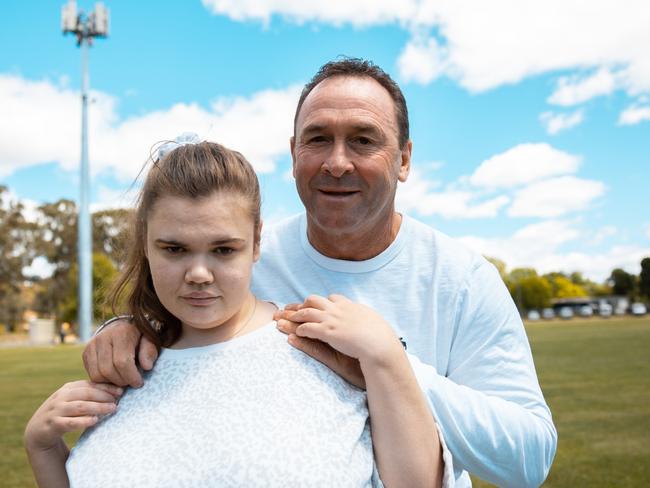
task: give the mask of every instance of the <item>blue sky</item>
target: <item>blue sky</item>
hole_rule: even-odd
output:
[[[110,38],[97,40],[90,53],[92,99],[90,137],[94,209],[129,204],[125,192],[144,163],[153,144],[188,130],[242,151],[257,168],[263,185],[265,219],[275,220],[301,210],[291,178],[288,145],[294,109],[300,87],[325,62],[340,55],[363,57],[377,62],[401,84],[409,105],[414,153],[414,171],[398,193],[399,208],[457,238],[478,251],[504,260],[509,267],[532,266],[541,271],[580,271],[600,281],[616,266],[638,273],[640,258],[650,254],[650,28],[650,8],[646,1],[603,2],[503,0],[486,2],[409,0],[307,2],[294,0],[191,0],[147,1],[107,0],[111,15]],[[60,33],[60,9],[64,1],[8,1],[0,3],[0,182],[27,205],[78,196],[80,56],[73,39]],[[78,1],[79,9],[92,9],[93,2]]]

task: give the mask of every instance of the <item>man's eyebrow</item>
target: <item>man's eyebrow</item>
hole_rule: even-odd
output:
[[[382,134],[383,132],[380,127],[374,124],[364,123],[356,123],[351,126],[352,130],[357,133],[367,133]],[[304,127],[300,135],[302,135],[321,132],[326,130],[328,126],[327,124],[315,123],[311,123]]]

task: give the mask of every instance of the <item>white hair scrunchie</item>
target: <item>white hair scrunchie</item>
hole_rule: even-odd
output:
[[[189,144],[197,144],[203,142],[196,133],[192,132],[184,132],[175,138],[174,141],[170,141],[161,145],[158,149],[157,153],[158,157],[157,160],[159,161],[170,152],[179,147]]]

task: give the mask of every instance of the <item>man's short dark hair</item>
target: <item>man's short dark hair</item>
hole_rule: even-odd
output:
[[[384,71],[372,62],[358,58],[345,58],[331,61],[323,65],[303,89],[299,99],[294,118],[294,137],[296,133],[296,126],[299,113],[306,98],[316,85],[328,78],[339,76],[366,77],[372,78],[387,90],[394,103],[398,129],[398,137],[399,147],[403,148],[409,139],[409,125],[407,105],[403,93],[395,81]]]

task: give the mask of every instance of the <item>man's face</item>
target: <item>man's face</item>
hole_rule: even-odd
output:
[[[386,89],[372,78],[336,76],[325,80],[317,85],[306,98],[296,121],[295,137],[291,141],[293,172],[300,197],[307,211],[309,225],[331,234],[341,234],[371,229],[380,229],[389,223],[394,214],[394,200],[397,182],[406,180],[410,165],[411,143],[400,149],[398,142],[398,130],[394,103]]]

